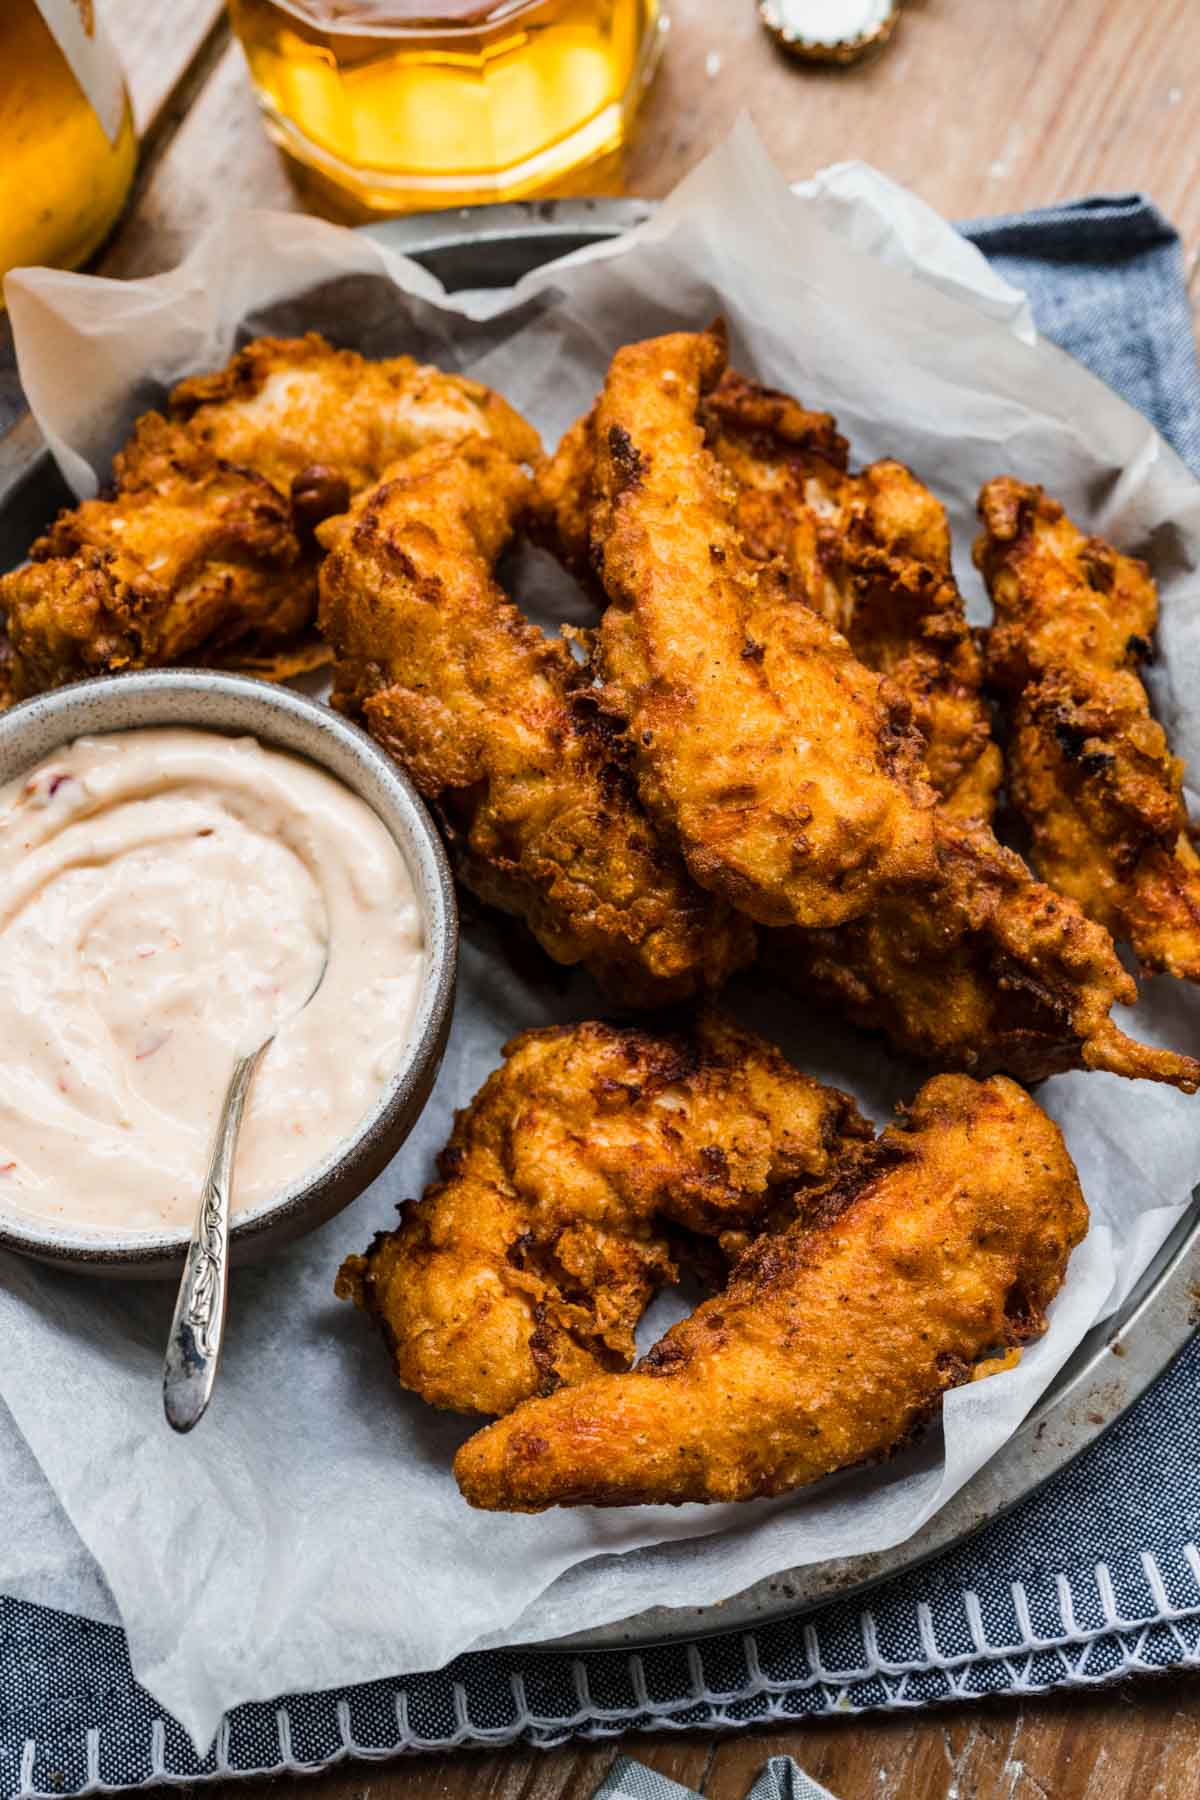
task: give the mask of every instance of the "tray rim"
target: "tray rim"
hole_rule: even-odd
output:
[[[1112,1427],[1182,1353],[1200,1325],[1200,1215],[1192,1205],[1119,1312],[1087,1335],[1013,1437],[927,1524],[902,1543],[881,1552],[814,1563],[763,1578],[720,1602],[653,1609],[575,1634],[519,1645],[525,1653],[637,1648],[737,1630],[750,1630],[865,1591],[955,1547],[1035,1493]],[[498,287],[486,260],[498,251],[531,269],[583,246],[609,240],[653,217],[654,201],[600,198],[500,203],[405,215],[360,227],[364,234],[452,280],[452,289]],[[27,413],[0,438],[0,509],[7,509],[51,456]],[[475,279],[460,279],[475,258]]]

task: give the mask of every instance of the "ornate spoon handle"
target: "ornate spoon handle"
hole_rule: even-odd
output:
[[[238,1137],[248,1090],[270,1041],[236,1063],[217,1124],[209,1166],[202,1191],[181,1281],[164,1364],[163,1399],[167,1420],[177,1432],[189,1432],[205,1412],[211,1396],[222,1345],[228,1288],[229,1222],[231,1181]]]

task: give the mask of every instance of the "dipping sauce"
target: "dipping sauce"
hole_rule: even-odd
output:
[[[381,819],[336,779],[297,757],[200,729],[148,729],[80,739],[0,790],[0,1211],[123,1233],[190,1227],[207,1163],[214,1125],[235,1058],[279,1029],[253,1083],[238,1150],[233,1197],[234,1215],[268,1201],[322,1161],[367,1115],[401,1061],[426,964],[422,925],[410,871]]]

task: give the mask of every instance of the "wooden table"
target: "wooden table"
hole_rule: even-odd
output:
[[[832,160],[858,156],[874,162],[952,217],[1006,211],[1082,192],[1143,190],[1156,200],[1182,232],[1192,273],[1200,251],[1200,3],[1186,0],[910,0],[893,46],[874,62],[843,74],[801,70],[774,51],[759,29],[752,0],[668,0],[674,20],[667,55],[624,172],[628,192],[663,195],[747,107],[786,175],[797,178]],[[638,1738],[625,1746],[642,1760],[718,1800],[740,1800],[767,1755],[788,1751],[843,1800],[1192,1800],[1200,1791],[1200,1683],[1178,1676],[1112,1690],[890,1717],[808,1724],[780,1734]],[[99,0],[124,55],[145,147],[130,212],[97,264],[104,273],[133,276],[169,267],[214,214],[240,204],[297,208],[301,203],[282,164],[262,134],[240,52],[230,40],[218,0]],[[337,1770],[304,1783],[306,1800],[485,1800],[586,1800],[618,1751],[609,1746],[538,1753],[471,1754]],[[248,1791],[238,1783],[223,1792],[232,1800]]]

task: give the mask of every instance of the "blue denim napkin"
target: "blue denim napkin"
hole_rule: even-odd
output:
[[[317,1767],[344,1756],[374,1757],[522,1740],[547,1747],[574,1736],[606,1738],[641,1729],[713,1728],[1098,1682],[1132,1670],[1200,1664],[1200,1349],[1193,1343],[1154,1390],[1104,1439],[1020,1508],[939,1560],[869,1593],[783,1624],[644,1651],[575,1655],[516,1650],[462,1657],[441,1672],[237,1708],[227,1719],[209,1756],[198,1760],[183,1732],[133,1680],[121,1631],[14,1601],[0,1600],[0,1797],[74,1794],[102,1783],[117,1789],[154,1781]],[[1029,293],[1040,328],[1141,409],[1200,473],[1200,383],[1178,238],[1153,205],[1133,196],[1084,201],[1024,216],[978,222],[964,228],[1009,280]],[[759,1796],[810,1795],[798,1770],[783,1758],[765,1772]],[[622,1761],[624,1786],[606,1791],[665,1800],[673,1788],[631,1784],[657,1778]]]

